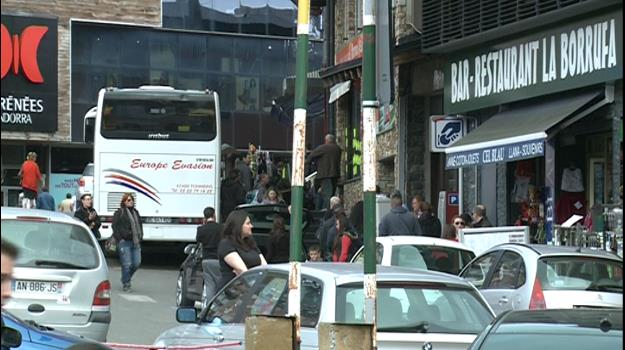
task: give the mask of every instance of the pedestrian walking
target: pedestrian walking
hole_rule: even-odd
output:
[[[117,248],[122,270],[121,279],[123,291],[127,292],[131,292],[131,280],[141,263],[141,243],[143,236],[143,228],[140,215],[134,205],[134,196],[130,193],[125,193],[122,197],[120,206],[114,214],[112,222],[113,235],[117,243]]]
[[[381,220],[378,228],[379,236],[408,235],[422,235],[422,231],[418,221],[415,215],[403,206],[402,196],[399,191],[395,191],[391,196],[391,211],[384,216]]]
[[[420,195],[415,195],[412,199],[412,211],[415,216],[419,219],[422,213],[421,206],[424,201],[424,198]]]
[[[58,207],[58,211],[65,213],[69,215],[73,215],[74,211],[73,208],[74,204],[72,199],[72,195],[71,193],[67,193],[65,199],[62,200]]]
[[[235,168],[238,169],[241,175],[240,180],[241,183],[246,192],[251,191],[253,178],[251,169],[250,168],[250,157],[242,156],[236,160],[235,164]]]
[[[493,226],[486,216],[486,209],[484,205],[480,204],[478,204],[474,209],[472,217],[473,221],[471,227],[475,228],[486,227],[491,227]]]
[[[271,188],[266,193],[264,198],[262,202],[262,204],[284,204],[284,201],[275,189]]]
[[[270,263],[281,263],[289,261],[289,257],[290,239],[289,234],[286,230],[285,225],[284,218],[278,215],[273,220],[273,226],[270,232],[270,242],[267,253],[267,261]]]
[[[260,174],[255,188],[257,192],[257,194],[254,200],[257,203],[262,203],[262,202],[265,197],[266,192],[268,191],[268,187],[270,182],[270,178],[268,174]]]
[[[257,246],[252,234],[252,230],[253,226],[247,213],[242,210],[230,212],[225,222],[221,240],[218,247],[218,255],[220,264],[221,278],[217,291],[224,286],[237,275],[242,273],[253,267],[260,265],[266,265],[267,262]]]
[[[337,215],[336,222],[336,226],[337,234],[334,240],[332,251],[332,262],[348,262],[351,258],[357,249],[357,245],[354,241],[358,238],[356,234],[349,231],[349,222],[347,217],[343,211]]]
[[[340,174],[341,149],[336,143],[335,135],[329,134],[325,136],[325,143],[312,151],[308,157],[308,162],[315,161],[317,173],[316,178],[320,183],[321,195],[323,202],[322,208],[330,208],[330,198],[334,195]]]
[[[215,208],[209,206],[204,209],[203,214],[203,224],[197,228],[196,237],[196,242],[202,246],[202,266],[204,285],[206,288],[206,297],[210,299],[218,290],[217,289],[221,276],[218,255],[218,247],[223,229],[223,225],[216,222]]]
[[[321,249],[319,245],[314,244],[309,247],[307,255],[308,257],[307,261],[310,262],[322,262],[323,258]]]
[[[22,188],[23,197],[22,202],[22,208],[36,208],[36,202],[39,186],[43,179],[38,164],[36,163],[37,155],[35,152],[29,152],[18,173],[18,175]]]
[[[460,217],[463,220],[465,227],[469,228],[473,226],[471,226],[472,221],[472,217],[471,214],[464,212],[466,213],[461,214]]]
[[[418,221],[424,236],[435,237],[441,237],[441,222],[432,211],[432,207],[430,203],[423,201],[422,203],[421,201],[420,216],[418,217]]]
[[[38,194],[36,202],[36,208],[44,210],[55,211],[56,207],[54,198],[49,192],[48,188],[45,186],[43,186],[40,193]]]
[[[204,209],[203,214],[203,224],[197,227],[196,236],[196,242],[201,244],[203,250],[202,259],[218,259],[217,250],[221,237],[221,233],[223,230],[223,225],[216,222],[215,209],[209,206]]]
[[[245,203],[246,192],[240,181],[241,176],[239,169],[233,169],[230,173],[227,179],[222,182],[221,189],[221,211],[222,219],[224,219],[239,205]]]
[[[93,207],[93,198],[91,194],[83,194],[80,199],[81,204],[80,208],[75,211],[74,216],[83,222],[89,227],[96,239],[100,239],[101,235],[99,229],[101,225],[101,221],[99,216],[96,211]]]
[[[458,241],[458,236],[456,227],[453,226],[455,225],[445,224],[443,228],[443,230],[441,234],[441,238],[456,241]]]

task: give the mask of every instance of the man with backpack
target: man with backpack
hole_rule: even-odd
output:
[[[379,236],[411,235],[422,235],[422,231],[416,216],[403,206],[402,197],[400,191],[395,191],[391,196],[391,211],[383,217],[379,224]]]

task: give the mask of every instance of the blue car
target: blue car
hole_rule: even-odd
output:
[[[12,349],[35,350],[40,350],[65,349],[77,343],[85,342],[85,339],[60,331],[56,331],[52,328],[40,325],[33,321],[23,321],[6,311],[2,311],[2,321],[4,326],[9,327],[17,331],[21,334],[22,342],[20,346]]]

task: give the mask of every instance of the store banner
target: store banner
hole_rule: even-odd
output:
[[[511,41],[500,43],[452,56],[445,67],[444,105],[446,113],[455,114],[510,102],[620,79],[623,77],[623,24],[622,9],[610,13],[593,16],[546,31],[536,33]]]
[[[475,166],[514,161],[539,157],[544,155],[544,138],[539,139],[535,139],[495,146],[464,151],[460,151],[447,154],[446,165],[446,169],[452,169],[470,166]]]
[[[43,132],[53,132],[57,130],[58,98],[58,69],[57,65],[58,55],[57,30],[58,22],[57,18],[46,18],[1,14],[1,109],[2,131]]]
[[[53,197],[57,206],[58,206],[63,199],[65,199],[67,194],[70,193],[73,197],[77,193],[78,185],[82,174],[56,173],[52,173],[50,177],[49,188],[49,192]]]

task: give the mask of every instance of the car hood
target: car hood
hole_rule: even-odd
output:
[[[222,330],[218,327],[210,324],[187,324],[172,328],[161,333],[155,341],[153,345],[160,346],[185,345],[215,344],[223,342],[224,338]]]

